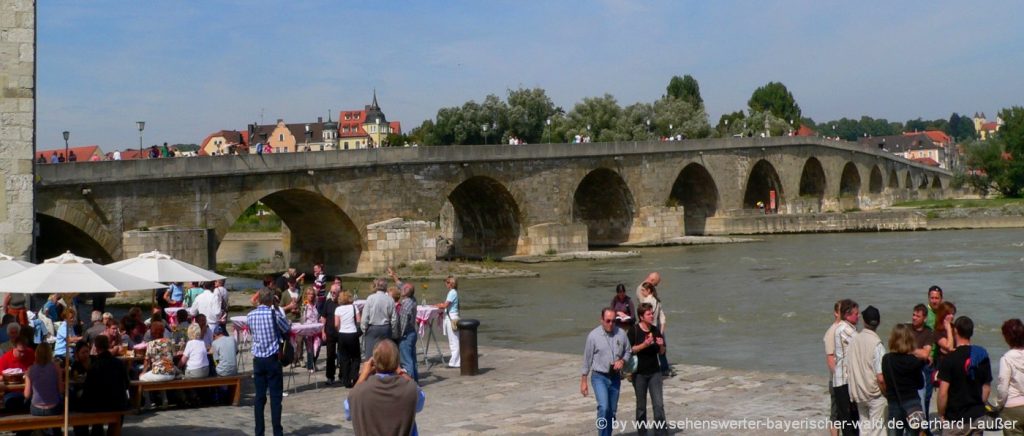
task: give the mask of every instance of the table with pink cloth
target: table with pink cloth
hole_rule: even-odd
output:
[[[418,331],[423,347],[423,361],[429,368],[432,364],[429,358],[429,348],[431,343],[434,343],[435,350],[441,361],[444,361],[444,356],[435,335],[434,330],[435,321],[441,321],[442,310],[432,305],[418,305],[417,310],[416,321],[419,327]]]
[[[230,320],[232,324],[233,335],[237,343],[240,344],[251,340],[250,330],[247,321],[247,316],[243,315],[230,317]]]
[[[164,309],[165,315],[165,319],[168,325],[172,327],[177,325],[176,314],[178,310],[184,310],[189,313],[189,308],[185,307],[168,307]],[[192,317],[190,313],[189,318],[191,322]]]
[[[363,299],[359,299],[361,300],[354,300],[353,304],[357,310],[361,313],[365,305],[367,300]]]
[[[297,347],[299,338],[313,337],[313,351],[319,348],[321,340],[321,334],[325,323],[292,323],[291,326],[290,339],[293,345]]]

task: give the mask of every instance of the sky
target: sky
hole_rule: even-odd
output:
[[[371,103],[374,90],[389,121],[401,121],[405,132],[436,115],[437,110],[521,87],[543,87],[555,104],[569,110],[584,98],[612,94],[622,106],[659,99],[672,76],[689,74],[698,80],[712,126],[722,114],[744,109],[753,90],[773,80],[787,85],[805,115],[818,122],[862,115],[899,121],[917,118],[932,119],[983,112],[993,121],[999,109],[1024,103],[1024,35],[1017,22],[1024,13],[1024,2],[908,1],[904,2],[535,0],[529,1],[166,1],[38,1],[37,32],[37,149],[63,147],[62,131],[71,131],[71,146],[97,144],[105,151],[139,146],[136,121],[145,120],[144,143],[199,143],[209,134],[222,129],[244,130],[249,123],[304,123]]]

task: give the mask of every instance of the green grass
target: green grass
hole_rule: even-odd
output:
[[[923,209],[973,208],[996,208],[1011,205],[1024,205],[1024,199],[1016,198],[991,198],[989,199],[957,199],[935,200],[923,200],[895,203],[892,205],[896,207],[913,207]]]

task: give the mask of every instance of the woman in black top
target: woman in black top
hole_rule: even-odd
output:
[[[636,398],[636,418],[637,422],[646,421],[646,399],[649,391],[655,421],[662,423],[661,430],[656,430],[656,434],[665,434],[668,428],[663,425],[666,419],[664,410],[663,393],[663,378],[660,367],[658,356],[665,353],[665,345],[663,337],[654,323],[654,313],[653,306],[648,303],[641,303],[638,309],[639,322],[629,328],[627,337],[632,345],[631,353],[637,356],[637,366],[636,371],[633,375],[633,382]],[[646,428],[638,428],[638,435],[646,434]]]
[[[917,423],[907,421],[908,416],[915,411],[922,411],[922,403],[917,391],[923,387],[922,369],[927,362],[914,356],[915,343],[912,328],[906,324],[897,324],[891,333],[888,344],[890,352],[884,355],[882,361],[882,371],[886,388],[885,395],[888,402],[888,422],[889,435],[912,435],[917,434],[909,427]],[[893,423],[900,420],[901,424]]]

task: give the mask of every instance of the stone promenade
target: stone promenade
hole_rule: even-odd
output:
[[[430,369],[421,367],[421,382],[427,398],[424,410],[416,417],[421,435],[504,434],[595,434],[596,403],[592,395],[583,398],[579,391],[579,369],[582,360],[578,355],[481,347],[480,354],[481,375],[473,377],[460,376],[458,369],[449,369],[439,364]],[[820,430],[805,429],[787,431],[766,429],[768,424],[785,425],[784,421],[813,426],[827,414],[828,400],[824,377],[738,371],[705,366],[676,365],[677,376],[666,381],[664,391],[668,420],[691,420],[684,434],[825,434]],[[295,369],[288,396],[283,399],[283,425],[288,435],[353,434],[351,423],[344,421],[343,402],[349,391],[340,385],[325,386],[322,355],[319,365],[320,371],[311,378],[303,369]],[[251,381],[244,385],[242,406],[150,411],[126,417],[125,435],[165,436],[170,434],[245,435],[253,433],[253,388]],[[631,419],[634,415],[635,397],[630,383],[624,381],[617,414],[619,419]],[[761,429],[707,429],[715,419],[720,424],[761,425]],[[706,420],[704,429],[695,428],[695,420]],[[285,371],[285,386],[289,384],[289,370]],[[630,426],[627,431],[614,433],[636,434]],[[269,405],[266,422],[269,430]]]

